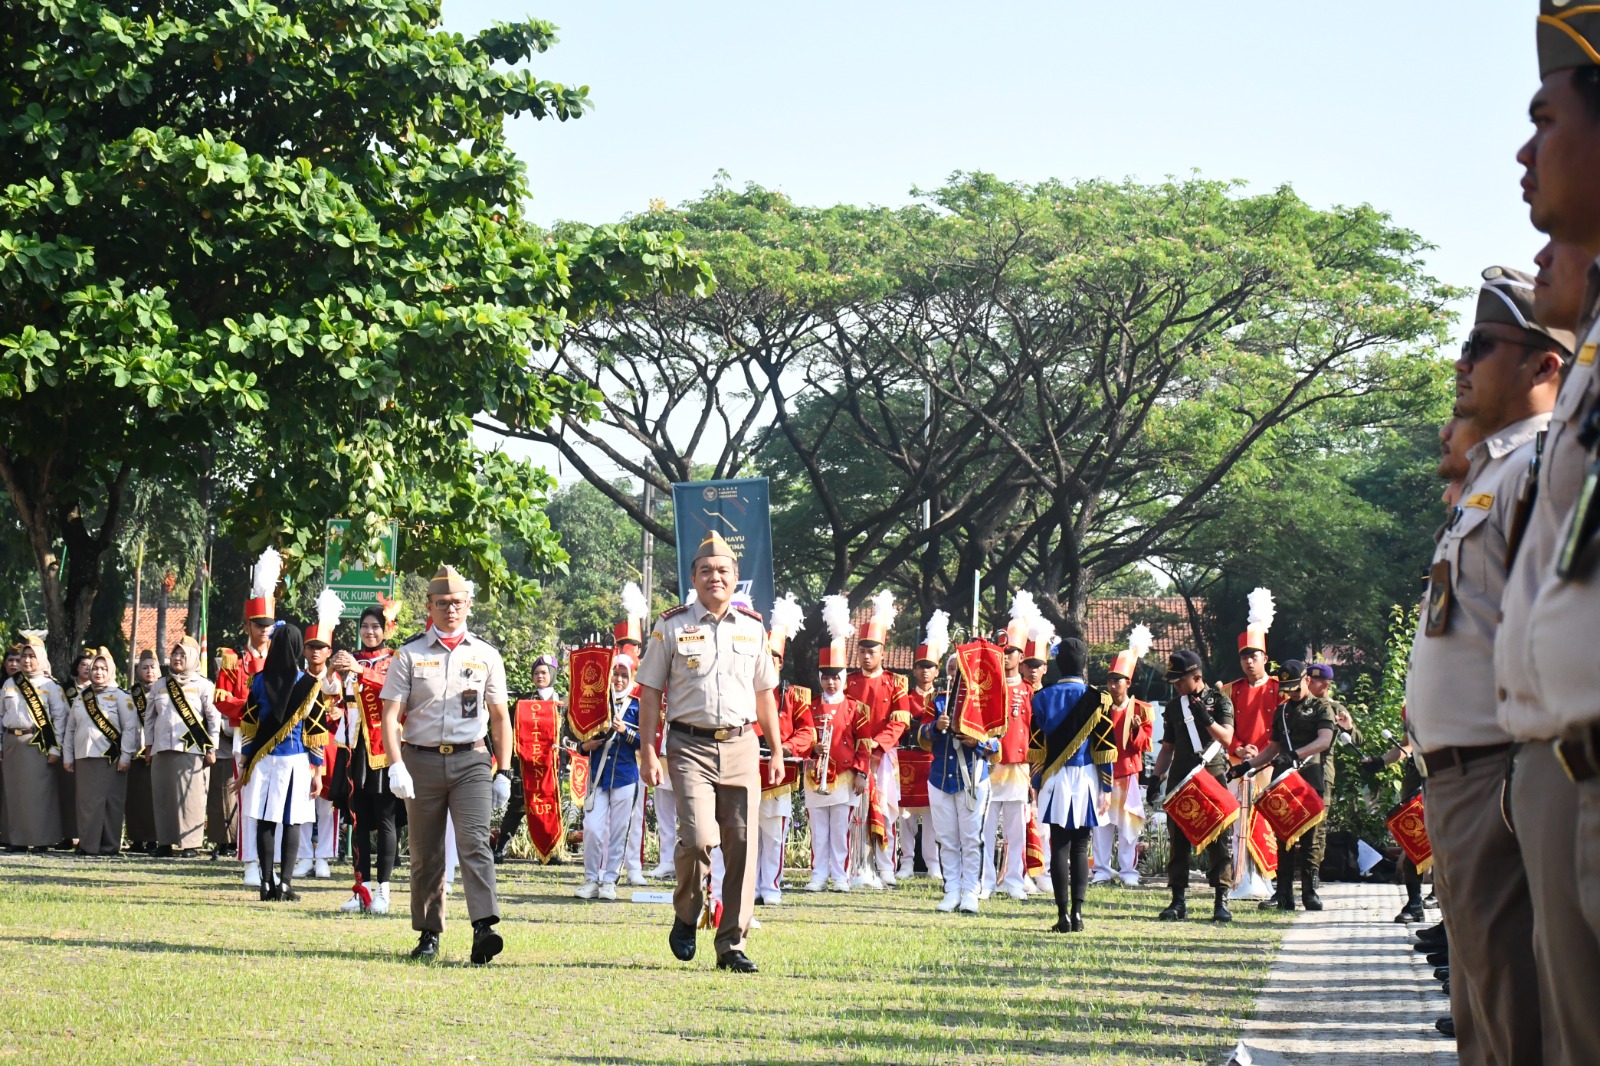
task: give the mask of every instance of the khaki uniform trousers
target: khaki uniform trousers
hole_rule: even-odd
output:
[[[1551,1066],[1584,1066],[1600,1062],[1600,962],[1600,941],[1584,918],[1579,895],[1579,882],[1572,852],[1578,819],[1578,788],[1559,766],[1548,740],[1528,742],[1518,753],[1513,777],[1511,809],[1516,836],[1525,865],[1533,905],[1533,951],[1539,974],[1545,1062]]]
[[[1523,856],[1502,815],[1501,804],[1507,757],[1480,758],[1460,768],[1431,766],[1425,789],[1425,818],[1439,876],[1444,885],[1443,910],[1451,954],[1451,1014],[1455,1022],[1459,1060],[1462,1066],[1512,1066],[1544,1062],[1538,972],[1533,953],[1533,906]]]
[[[723,912],[714,943],[718,954],[743,949],[753,914],[758,846],[757,819],[760,800],[759,744],[752,728],[726,742],[669,729],[666,738],[666,765],[677,804],[677,839],[674,855],[675,870],[674,909],[678,920],[697,925],[704,902],[705,881],[711,870],[711,850],[720,844],[725,865],[722,896]]]
[[[442,933],[445,925],[445,831],[447,814],[453,822],[464,891],[470,920],[499,919],[494,861],[489,840],[492,805],[491,759],[487,750],[459,750],[449,755],[404,746],[403,760],[413,779],[416,797],[405,800],[409,827],[411,880],[410,893],[413,930]]]
[[[1581,910],[1593,935],[1600,939],[1600,778],[1593,778],[1576,786],[1579,796],[1574,841],[1575,874],[1579,892]]]

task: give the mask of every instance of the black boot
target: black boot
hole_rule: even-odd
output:
[[[1423,906],[1420,898],[1413,901],[1408,900],[1406,904],[1393,920],[1397,923],[1412,923],[1424,920]]]
[[[1308,864],[1308,868],[1302,873],[1301,884],[1301,899],[1306,911],[1322,911],[1324,907],[1317,890],[1320,882],[1319,872],[1315,865]]]
[[[1069,923],[1069,931],[1074,932],[1078,932],[1083,931],[1084,925],[1082,915],[1082,900],[1074,900],[1071,905],[1070,915],[1068,919]]]
[[[1170,905],[1158,914],[1158,920],[1165,921],[1174,921],[1183,920],[1187,918],[1186,893],[1184,888],[1173,888]]]
[[[1277,909],[1292,912],[1295,908],[1293,894],[1292,865],[1280,859],[1274,883],[1274,895],[1259,904],[1259,908],[1263,910]]]
[[[1220,886],[1214,889],[1214,899],[1213,922],[1231,922],[1233,917],[1227,905],[1228,887]]]
[[[439,933],[431,931],[422,931],[419,936],[419,941],[410,954],[410,959],[430,963],[437,958],[439,943]]]
[[[273,901],[277,899],[277,885],[270,866],[263,866],[261,873],[261,883],[259,891],[259,897],[261,901]]]
[[[472,923],[474,932],[471,953],[471,962],[475,965],[484,965],[491,961],[503,949],[503,939],[493,928],[497,921],[497,918],[482,918]]]

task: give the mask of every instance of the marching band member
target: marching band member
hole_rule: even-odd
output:
[[[1219,688],[1206,687],[1198,654],[1188,649],[1177,649],[1169,656],[1167,678],[1175,693],[1165,706],[1161,745],[1154,771],[1157,777],[1180,782],[1201,763],[1214,742],[1221,749],[1205,763],[1203,771],[1222,783],[1229,763],[1221,753],[1234,741],[1232,700]],[[1178,825],[1169,818],[1168,831],[1171,853],[1168,869],[1171,903],[1157,917],[1166,921],[1185,919],[1187,915],[1186,897],[1193,847]],[[1232,837],[1224,831],[1205,848],[1209,859],[1208,880],[1214,891],[1213,921],[1224,922],[1233,920],[1226,902],[1232,881]]]
[[[1234,736],[1228,750],[1229,760],[1236,765],[1255,756],[1270,742],[1273,719],[1280,700],[1278,682],[1267,670],[1266,638],[1276,614],[1271,591],[1258,587],[1248,595],[1249,612],[1246,631],[1238,636],[1238,655],[1243,676],[1227,686],[1235,715]],[[1271,781],[1269,771],[1251,777],[1233,778],[1230,788],[1241,803],[1241,813],[1231,830],[1236,861],[1235,882],[1231,899],[1273,899],[1273,890],[1253,860],[1248,844],[1255,827],[1254,797]]]
[[[247,644],[239,659],[242,673],[229,687],[228,697],[220,703],[218,709],[234,728],[232,750],[234,762],[233,776],[239,780],[243,767],[243,737],[236,731],[250,697],[250,685],[264,668],[275,626],[276,608],[274,597],[282,562],[279,552],[269,546],[263,550],[252,572],[252,587],[245,608]],[[258,836],[254,818],[241,806],[237,838],[240,857],[243,862],[243,883],[245,887],[259,887],[263,884],[257,848]],[[242,681],[242,692],[237,684]]]
[[[543,653],[534,659],[531,670],[531,678],[534,688],[533,699],[561,703],[562,696],[552,687],[558,668],[556,657]],[[508,805],[497,831],[494,861],[499,863],[504,861],[510,844],[515,837],[526,814],[524,803],[514,798]],[[513,752],[512,795],[519,798],[522,794],[520,760]]]
[[[1040,742],[1029,757],[1040,769],[1035,779],[1041,821],[1050,826],[1052,877],[1058,916],[1053,932],[1078,932],[1083,930],[1082,908],[1088,885],[1088,845],[1091,832],[1105,815],[1112,786],[1111,764],[1117,751],[1110,735],[1109,695],[1086,685],[1087,646],[1080,638],[1061,640],[1056,662],[1062,679],[1035,694],[1031,705],[1034,733]]]
[[[358,635],[361,647],[356,653],[338,652],[330,664],[344,679],[350,704],[348,734],[352,739],[349,762],[349,806],[351,817],[351,851],[356,881],[351,898],[339,908],[346,913],[388,914],[390,907],[390,880],[398,859],[398,819],[401,807],[388,784],[389,755],[384,748],[381,733],[382,707],[379,695],[395,652],[383,642],[394,633],[399,601],[365,607],[359,619]],[[365,894],[361,891],[367,884],[373,885]]]
[[[62,740],[63,763],[67,772],[75,775],[79,855],[115,855],[121,851],[128,768],[141,743],[141,725],[131,697],[116,685],[115,665],[110,652],[102,647],[91,660],[88,684],[79,688],[67,717]]]
[[[1108,672],[1107,689],[1111,696],[1111,735],[1116,745],[1116,760],[1113,766],[1113,783],[1106,820],[1096,827],[1093,834],[1094,867],[1092,883],[1108,883],[1114,879],[1114,870],[1126,886],[1138,886],[1137,847],[1145,820],[1144,789],[1140,782],[1144,769],[1144,754],[1152,748],[1154,712],[1150,704],[1131,698],[1131,686],[1138,664],[1151,647],[1152,633],[1146,625],[1135,625],[1130,634],[1128,648],[1115,656]]]
[[[782,784],[770,785],[767,767],[770,757],[764,749],[762,778],[763,788],[759,819],[760,833],[756,903],[775,906],[782,903],[782,880],[785,850],[793,808],[793,793],[800,776],[792,766],[786,766]],[[778,704],[781,747],[786,754],[797,759],[809,758],[815,745],[815,731],[811,716],[812,693],[809,688],[783,683]],[[776,671],[781,675],[787,641],[803,628],[803,610],[790,593],[773,604],[771,627],[767,644]],[[763,749],[770,748],[763,736]]]
[[[934,755],[929,776],[930,812],[933,820],[935,847],[946,893],[935,909],[944,912],[978,913],[982,858],[982,829],[989,800],[990,758],[999,752],[999,739],[971,736],[962,731],[946,694],[940,694],[931,701],[936,715],[918,727],[918,745]],[[930,623],[927,639],[927,653],[942,656],[948,645],[948,635],[936,643],[939,634]],[[953,655],[946,668],[951,677],[959,670]]]
[[[610,679],[612,710],[611,731],[583,743],[580,750],[591,755],[590,777],[583,820],[584,883],[573,893],[578,899],[615,901],[619,871],[623,868],[628,832],[639,779],[636,754],[640,741],[638,725],[638,698],[633,693],[637,662],[630,652],[614,653]]]
[[[847,695],[843,675],[847,662],[847,642],[854,630],[845,596],[826,596],[821,614],[831,640],[819,650],[819,692],[811,707],[811,718],[817,737],[813,757],[807,764],[804,795],[812,839],[812,875],[806,891],[819,892],[827,885],[835,892],[850,892],[851,809],[857,797],[865,797],[872,748],[871,713],[866,704]]]
[[[280,623],[272,639],[265,668],[252,683],[250,700],[241,723],[244,762],[241,774],[241,809],[256,821],[258,855],[263,854],[260,900],[294,901],[300,898],[292,886],[294,858],[298,855],[301,827],[315,819],[314,795],[321,789],[327,729],[320,679],[300,669],[304,653],[302,632],[292,624]],[[282,826],[278,881],[272,876],[272,853],[280,822]]]
[[[614,647],[633,656],[636,662],[643,659],[643,627],[648,620],[649,608],[642,591],[635,582],[626,582],[621,595],[625,620],[614,627]],[[625,867],[622,874],[630,885],[641,886],[647,883],[642,868],[646,794],[649,790],[641,779],[636,789],[624,851]],[[631,694],[636,700],[639,694],[636,682]]]
[[[134,682],[127,690],[140,726],[141,747],[131,762],[127,775],[127,791],[125,807],[125,830],[132,850],[143,854],[155,849],[157,836],[152,785],[151,768],[143,746],[146,742],[144,723],[149,696],[160,680],[160,665],[153,649],[146,649],[140,653],[136,664]]]
[[[908,688],[906,677],[885,671],[884,664],[890,632],[897,613],[892,593],[884,590],[873,597],[873,616],[862,629],[858,641],[859,670],[851,671],[846,678],[845,695],[866,705],[869,710],[870,775],[866,798],[859,804],[854,829],[873,853],[874,862],[864,863],[854,873],[855,885],[877,889],[896,884],[895,862],[899,796],[898,745],[910,722],[904,699]],[[875,799],[883,812],[885,840],[874,843],[871,839],[871,804]]]
[[[0,685],[0,720],[4,727],[3,750],[7,848],[15,852],[26,848],[41,852],[58,843],[64,836],[54,766],[62,759],[61,738],[68,710],[59,684],[48,675],[45,645],[39,637],[31,634],[15,649],[20,669]]]
[[[158,856],[195,857],[202,842],[205,820],[209,768],[216,762],[220,735],[220,718],[213,703],[213,684],[198,673],[200,654],[195,638],[186,636],[169,651],[169,673],[148,697],[145,725],[146,752],[152,766],[152,787],[157,826]]]
[[[1024,645],[1019,671],[1031,695],[1039,692],[1043,686],[1049,660],[1056,642],[1055,626],[1043,617],[1035,617],[1029,627],[1028,638]],[[1038,893],[1054,896],[1054,884],[1047,840],[1040,830],[1038,803],[1030,798],[1026,831],[1027,846],[1030,850],[1037,840],[1041,865],[1035,874],[1030,875],[1024,862],[1023,888],[1030,896]]]
[[[907,709],[911,719],[906,737],[922,751],[928,750],[921,742],[922,727],[933,722],[939,715],[937,684],[940,658],[948,647],[948,613],[936,610],[930,617],[922,644],[916,649],[912,672],[912,683],[907,695]],[[936,827],[932,813],[931,785],[928,785],[930,806],[908,808],[902,795],[902,822],[900,867],[896,875],[903,879],[913,876],[915,845],[920,831],[924,863],[929,877],[943,881]],[[908,758],[901,754],[902,770],[908,765]]]
[[[349,744],[345,726],[343,679],[329,669],[334,631],[344,612],[344,603],[334,590],[325,588],[317,601],[318,622],[305,630],[303,641],[306,672],[318,681],[324,723],[327,727],[327,741],[323,753],[323,771],[320,787],[313,801],[315,816],[312,823],[315,832],[301,832],[294,877],[302,877],[309,873],[324,879],[331,876],[330,861],[337,857],[340,816],[333,792],[335,780],[345,781],[348,775]]]
[[[983,871],[979,900],[990,898],[997,885],[1014,900],[1026,900],[1027,893],[1023,883],[1030,783],[1027,751],[1031,727],[1031,690],[1019,669],[1028,633],[1037,613],[1032,594],[1019,590],[1013,598],[1010,623],[999,640],[1004,646],[1004,667],[1008,698],[1007,729],[1000,739],[999,763],[991,774],[991,790],[983,837]],[[1005,869],[997,872],[995,858],[997,829],[1007,842]]]

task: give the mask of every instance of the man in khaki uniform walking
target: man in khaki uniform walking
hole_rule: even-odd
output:
[[[668,941],[679,960],[691,961],[712,849],[720,844],[724,858],[723,912],[715,940],[718,968],[743,973],[757,972],[743,949],[753,913],[758,839],[755,826],[761,794],[760,751],[753,725],[757,721],[772,747],[770,785],[783,781],[784,763],[774,691],[779,681],[766,647],[766,630],[758,613],[730,602],[738,579],[737,559],[727,541],[713,531],[699,547],[690,571],[697,601],[663,613],[652,629],[637,678],[640,692],[640,736],[656,736],[663,692],[670,691],[665,749],[666,771],[677,799],[675,919]],[[660,785],[664,770],[652,744],[641,747],[642,774],[650,786]]]
[[[1521,851],[1501,815],[1501,795],[1514,740],[1497,719],[1492,653],[1506,578],[1508,542],[1514,538],[1522,496],[1573,342],[1571,333],[1539,324],[1532,307],[1534,284],[1529,275],[1493,266],[1485,271],[1473,328],[1457,362],[1456,414],[1484,435],[1468,452],[1469,466],[1460,498],[1437,542],[1423,616],[1413,646],[1407,684],[1408,725],[1424,772],[1428,835],[1433,844],[1451,950],[1452,1012],[1462,1063],[1543,1062],[1540,1002],[1532,945],[1533,907]]]
[[[498,650],[466,631],[473,590],[454,568],[443,565],[430,582],[428,593],[429,628],[397,650],[382,690],[384,749],[395,754],[388,767],[391,792],[406,802],[410,841],[412,922],[420,937],[411,957],[427,962],[436,957],[445,917],[445,835],[447,815],[453,821],[469,915],[474,932],[470,961],[479,965],[489,962],[503,947],[502,937],[492,929],[499,921],[495,868],[489,838],[492,809],[509,801],[511,736],[504,665]],[[485,735],[491,731],[498,772],[492,775]]]

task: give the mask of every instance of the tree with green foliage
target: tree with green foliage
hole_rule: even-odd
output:
[[[451,558],[487,586],[525,591],[505,563],[501,544],[515,538],[548,565],[563,558],[541,510],[551,482],[529,465],[474,445],[471,420],[482,411],[524,428],[594,413],[596,397],[587,385],[552,374],[542,357],[571,321],[659,286],[702,292],[710,278],[676,238],[621,225],[549,236],[525,219],[526,166],[506,149],[507,119],[579,117],[588,91],[541,80],[520,66],[556,41],[548,22],[499,23],[471,38],[439,30],[439,4],[420,0],[314,0],[278,6],[256,0],[171,4],[55,0],[0,10],[0,56],[10,74],[0,113],[0,345],[0,477],[16,510],[42,583],[52,660],[60,666],[83,631],[134,480],[216,481],[222,530],[253,550],[275,542],[293,575],[305,576],[321,556],[326,518],[353,518],[347,552],[372,551],[389,519],[400,519],[403,569]]]

